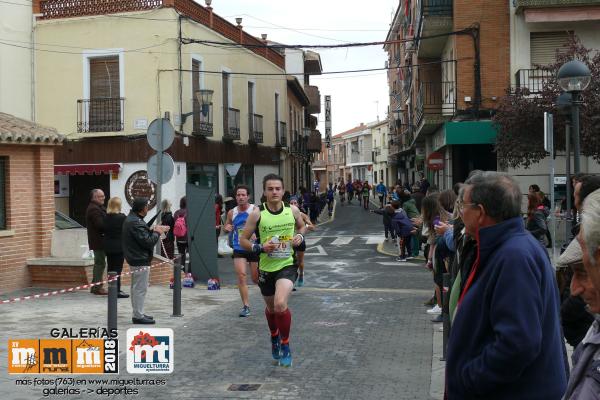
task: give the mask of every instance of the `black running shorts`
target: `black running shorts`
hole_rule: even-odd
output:
[[[244,258],[249,262],[259,262],[259,255],[255,253],[246,251],[242,251],[234,250],[232,256],[232,258]]]
[[[282,279],[289,279],[292,283],[295,282],[298,276],[297,265],[291,265],[287,266],[280,270],[272,272],[268,272],[260,270],[259,271],[258,285],[260,289],[263,296],[274,296],[275,292],[276,284],[277,280]]]
[[[306,242],[303,240],[299,246],[295,247],[294,248],[295,252],[297,251],[304,252],[306,249]]]

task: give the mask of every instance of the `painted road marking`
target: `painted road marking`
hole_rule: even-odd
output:
[[[313,246],[320,241],[321,237],[307,237],[305,240],[307,246]]]
[[[378,236],[369,236],[371,237],[366,237],[367,241],[366,242],[367,245],[378,244],[383,243],[384,241],[384,237]]]
[[[335,239],[331,244],[334,245],[346,245],[350,243],[354,238],[354,237],[350,236],[352,237],[340,237]]]
[[[327,256],[328,254],[324,249],[322,246],[318,245],[317,246],[311,247],[307,247],[306,251],[305,252],[305,256],[309,256],[322,255]],[[316,251],[316,252],[313,251],[317,250]]]

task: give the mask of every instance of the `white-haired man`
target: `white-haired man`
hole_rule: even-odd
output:
[[[574,273],[571,284],[572,295],[580,295],[586,303],[587,310],[594,315],[594,321],[583,340],[573,353],[573,365],[564,399],[569,400],[582,399],[600,399],[600,189],[586,197],[582,211],[582,219],[580,232],[577,238],[578,243],[581,247],[583,263],[583,268],[573,268]]]

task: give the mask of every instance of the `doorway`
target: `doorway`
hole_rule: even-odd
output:
[[[111,196],[110,189],[110,177],[107,173],[100,175],[69,175],[69,182],[70,193],[69,204],[69,216],[82,225],[86,227],[85,220],[85,215],[90,199],[90,192],[94,189],[100,189],[104,192],[106,199],[105,204]]]

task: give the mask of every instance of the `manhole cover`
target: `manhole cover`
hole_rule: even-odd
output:
[[[228,387],[227,391],[257,391],[261,386],[261,384],[232,384]]]

